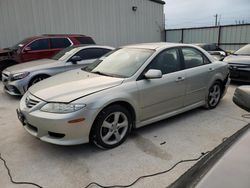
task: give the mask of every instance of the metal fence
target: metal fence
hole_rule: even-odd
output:
[[[186,28],[176,29],[172,29],[166,30],[166,41],[168,42],[189,43],[214,43],[218,44],[221,48],[227,50],[232,51],[236,50],[245,45],[249,43],[250,43],[250,24],[240,24],[238,25],[228,25],[220,26],[204,27]]]

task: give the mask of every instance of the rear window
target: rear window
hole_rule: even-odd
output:
[[[88,37],[76,37],[76,38],[80,43],[81,44],[95,44],[94,40],[92,38]]]
[[[66,38],[51,38],[51,48],[65,48],[71,45],[71,42]]]

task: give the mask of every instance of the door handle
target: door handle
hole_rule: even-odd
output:
[[[209,68],[209,71],[214,71],[216,69],[212,68]]]
[[[176,82],[179,82],[185,80],[185,77],[178,77],[176,80]]]

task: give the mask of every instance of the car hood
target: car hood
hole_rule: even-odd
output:
[[[40,59],[42,60],[38,60],[27,62],[28,63],[23,63],[9,67],[5,70],[12,74],[22,72],[30,72],[32,71],[44,69],[54,67],[57,65],[55,64],[60,62],[60,61],[49,59]]]
[[[227,62],[228,63],[234,63],[245,64],[249,64],[250,66],[250,56],[238,55],[229,55],[231,56],[227,56],[223,61]]]
[[[99,75],[82,71],[81,69],[77,69],[71,71],[65,72],[44,80],[32,86],[29,90],[30,93],[39,98],[45,101],[50,102],[63,102],[68,103],[79,98],[101,91],[121,84],[124,79],[120,78],[116,78],[112,77]]]

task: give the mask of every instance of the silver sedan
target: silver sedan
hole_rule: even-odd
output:
[[[42,81],[31,87],[21,100],[20,107],[17,111],[18,116],[24,127],[30,134],[44,141],[55,144],[64,145],[71,145],[85,143],[90,141],[103,148],[112,148],[117,146],[124,142],[131,130],[169,117],[202,106],[211,109],[216,107],[226,91],[229,83],[229,74],[228,65],[224,62],[216,61],[205,51],[198,47],[191,45],[167,43],[150,43],[127,46],[114,50],[109,54],[97,60],[92,64],[84,68],[57,75]]]
[[[33,61],[16,65],[9,67],[2,72],[2,79],[4,86],[4,90],[11,95],[23,95],[29,87],[42,80],[49,77],[59,73],[67,71],[81,67],[86,66],[107,53],[114,49],[114,48],[106,46],[101,46],[93,45],[89,46],[83,45],[79,45],[77,46],[72,46],[64,49],[49,59],[45,59]]]

